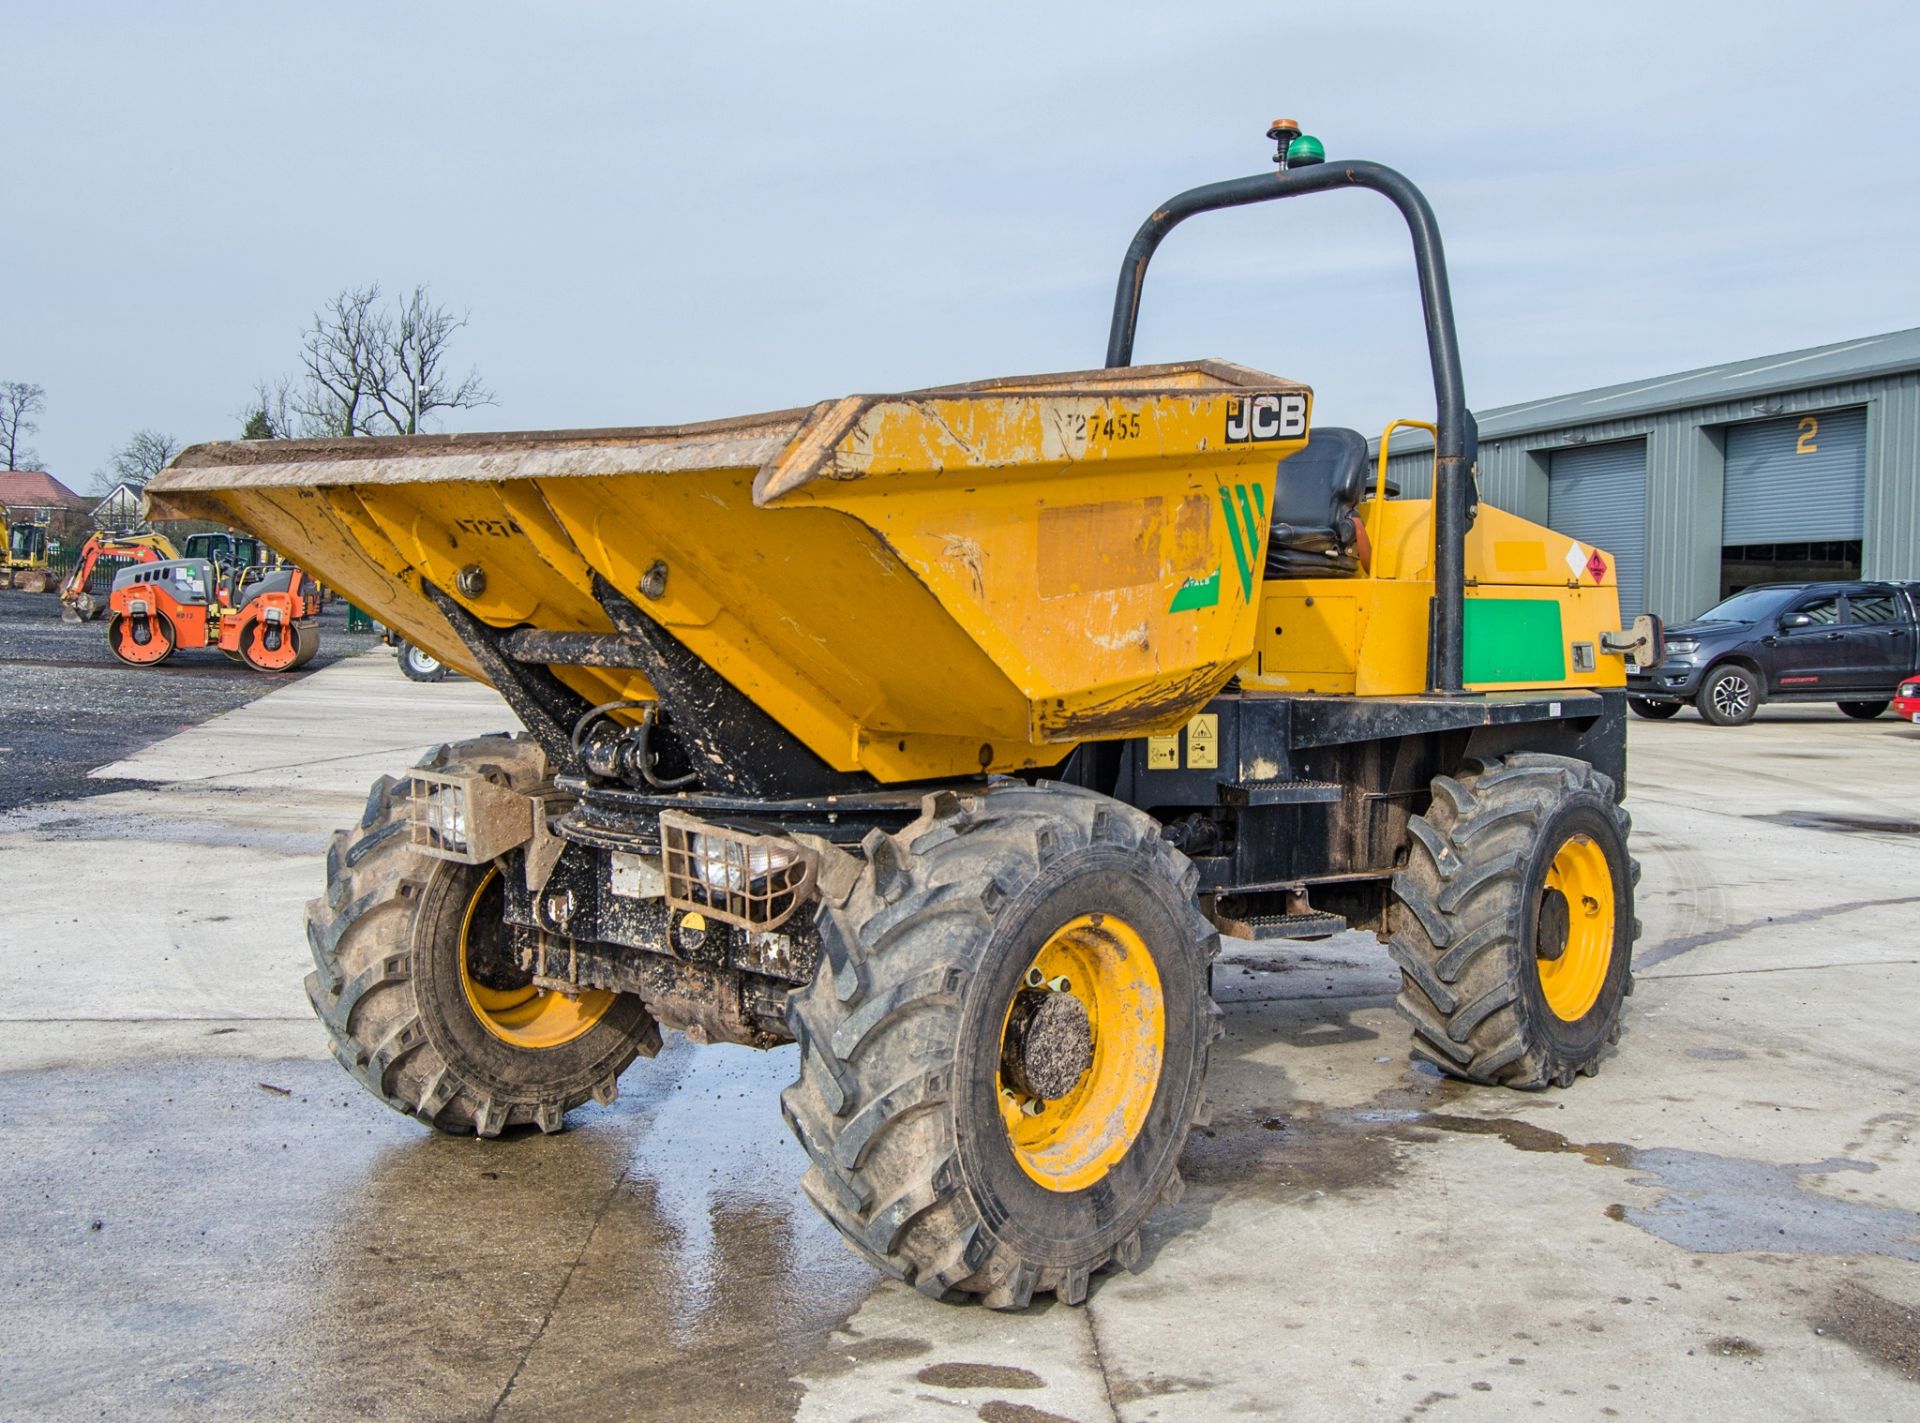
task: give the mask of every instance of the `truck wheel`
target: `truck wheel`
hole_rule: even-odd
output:
[[[1842,701],[1837,704],[1840,711],[1850,718],[1862,720],[1872,720],[1883,714],[1889,707],[1890,701]]]
[[[1628,697],[1628,705],[1635,714],[1643,718],[1654,720],[1665,720],[1677,715],[1681,708],[1679,702],[1664,702],[1635,697]]]
[[[1581,760],[1537,754],[1518,754],[1433,781],[1434,799],[1426,814],[1412,819],[1408,866],[1396,876],[1390,954],[1403,970],[1397,1006],[1414,1027],[1413,1055],[1454,1077],[1524,1089],[1570,1085],[1577,1074],[1594,1074],[1607,1047],[1618,1040],[1623,999],[1631,990],[1630,956],[1639,928],[1632,901],[1640,867],[1627,855],[1628,815],[1615,803],[1611,779]]]
[[[970,795],[931,795],[921,818],[897,835],[870,834],[865,867],[843,899],[823,902],[817,920],[826,951],[813,982],[791,998],[787,1020],[801,1047],[800,1079],[782,1094],[784,1116],[813,1161],[802,1185],[818,1208],[877,1267],[936,1298],[950,1291],[1016,1309],[1044,1291],[1077,1305],[1098,1268],[1138,1263],[1141,1224],[1158,1202],[1179,1196],[1178,1159],[1191,1127],[1206,1120],[1202,1090],[1211,1042],[1220,1032],[1207,981],[1219,938],[1192,902],[1197,874],[1145,814],[1078,787],[1010,785]]]
[[[331,1037],[335,1057],[382,1102],[451,1133],[496,1137],[506,1128],[530,1124],[548,1132],[560,1130],[565,1113],[589,1099],[612,1102],[619,1074],[639,1055],[653,1056],[660,1046],[659,1028],[638,998],[593,990],[575,997],[536,987],[505,950],[501,929],[502,866],[470,866],[428,856],[410,843],[406,826],[410,782],[384,776],[374,784],[358,827],[336,833],[328,851],[327,892],[307,905],[307,930],[316,968],[306,979],[307,994]],[[531,789],[545,780],[544,763],[536,745],[500,734],[441,748],[421,763],[423,769],[495,773],[517,789]]]
[[[1759,703],[1759,685],[1753,673],[1736,664],[1727,664],[1710,670],[1694,697],[1701,716],[1710,723],[1720,726],[1745,725],[1753,720]]]
[[[410,642],[400,641],[397,650],[397,660],[405,676],[412,681],[430,683],[444,680],[448,672],[444,664]]]

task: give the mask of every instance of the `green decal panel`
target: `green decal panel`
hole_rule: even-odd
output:
[[[1566,655],[1559,602],[1549,599],[1508,599],[1468,597],[1464,606],[1464,680],[1469,684],[1516,682],[1560,682],[1566,679]]]
[[[1168,612],[1182,612],[1218,606],[1222,571],[1217,567],[1212,575],[1204,580],[1194,578],[1188,580],[1177,590]]]

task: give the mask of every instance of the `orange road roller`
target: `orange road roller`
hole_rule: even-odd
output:
[[[214,564],[204,559],[179,559],[135,565],[122,570],[114,579],[109,599],[108,642],[115,656],[127,665],[145,667],[162,665],[178,650],[216,647],[229,657],[261,672],[287,672],[306,665],[319,649],[317,585],[297,568],[269,569],[234,591],[231,603],[222,598]]]

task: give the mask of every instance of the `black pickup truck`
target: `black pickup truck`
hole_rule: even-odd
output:
[[[1900,682],[1920,669],[1920,583],[1872,582],[1824,582],[1759,585],[1735,594],[1688,623],[1666,629],[1666,658],[1657,666],[1628,670],[1629,705],[1640,715],[1657,720],[1671,717],[1690,701],[1705,719],[1717,725],[1742,725],[1752,720],[1761,702],[1834,702],[1849,716],[1869,720],[1885,711]]]

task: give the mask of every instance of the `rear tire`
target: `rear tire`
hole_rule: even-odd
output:
[[[1570,1085],[1577,1074],[1594,1074],[1609,1046],[1619,1040],[1622,1003],[1631,990],[1630,951],[1640,929],[1632,908],[1639,867],[1626,853],[1630,818],[1615,802],[1611,780],[1582,760],[1539,754],[1518,754],[1434,779],[1432,806],[1412,821],[1408,867],[1396,876],[1390,954],[1403,970],[1397,1006],[1414,1027],[1413,1055],[1452,1077],[1524,1089]],[[1559,920],[1558,955],[1543,939]]]
[[[307,996],[329,1032],[335,1057],[366,1089],[389,1106],[450,1133],[493,1137],[514,1126],[535,1125],[547,1133],[561,1129],[565,1113],[591,1099],[609,1104],[616,1096],[618,1075],[639,1055],[653,1056],[660,1046],[659,1028],[638,998],[616,995],[588,1027],[548,1047],[520,1047],[502,1038],[483,1016],[465,953],[466,936],[495,866],[468,866],[427,856],[406,837],[409,782],[385,776],[374,784],[359,826],[335,834],[327,856],[327,893],[307,906],[307,931],[316,969],[306,979]],[[495,773],[521,791],[546,783],[544,760],[535,744],[500,734],[440,748],[421,763],[424,769]]]
[[[1665,720],[1676,716],[1682,707],[1679,702],[1665,702],[1636,697],[1628,697],[1628,704],[1631,710],[1640,717],[1652,720]]]
[[[993,1308],[1023,1308],[1037,1292],[1080,1304],[1092,1273],[1111,1263],[1137,1265],[1142,1223],[1159,1202],[1179,1198],[1178,1158],[1192,1127],[1206,1121],[1202,1085],[1219,1018],[1207,984],[1219,938],[1192,902],[1197,874],[1144,813],[1079,788],[1010,786],[929,796],[922,817],[897,835],[870,834],[865,867],[843,899],[823,899],[817,918],[825,949],[815,981],[791,997],[787,1021],[801,1047],[801,1078],[782,1094],[784,1116],[814,1163],[802,1183],[813,1202],[867,1260],[936,1299],[949,1292],[982,1297]],[[1006,1067],[1016,1013],[1026,992],[1050,1003],[1064,973],[1042,992],[1026,974],[1069,934],[1099,946],[1074,1001],[1092,1018],[1090,1058],[1025,1115]],[[1117,1012],[1103,992],[1127,978],[1153,987]]]
[[[416,682],[431,683],[443,681],[448,671],[444,664],[410,642],[400,641],[396,654],[400,668],[408,679]]]
[[[1759,681],[1751,671],[1737,664],[1725,664],[1710,670],[1696,693],[1695,702],[1700,715],[1710,723],[1719,726],[1738,726],[1750,723],[1756,714],[1760,698]]]
[[[1840,711],[1849,718],[1861,720],[1872,720],[1883,714],[1890,705],[1890,701],[1842,701],[1837,704]]]

